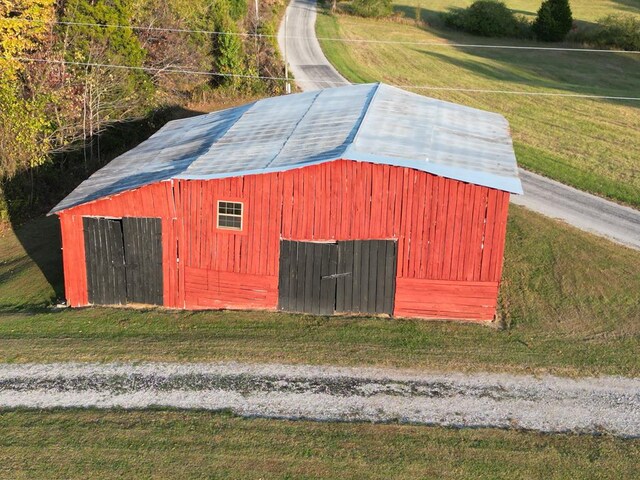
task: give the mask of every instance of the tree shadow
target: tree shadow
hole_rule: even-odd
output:
[[[53,155],[50,161],[25,173],[17,175],[1,186],[7,203],[9,220],[14,233],[30,259],[35,263],[55,292],[55,298],[60,299],[64,298],[60,228],[57,216],[42,217],[83,181],[96,171],[121,154],[133,148],[145,140],[170,120],[198,115],[203,113],[174,106],[153,111],[146,117],[134,120],[113,123],[103,132],[84,142],[74,145],[66,151]],[[28,262],[18,261],[11,271],[15,275],[21,269],[28,268]],[[0,282],[5,282],[7,278],[0,278]]]
[[[442,18],[442,12],[425,8],[421,6],[398,5],[394,3],[393,8],[394,13],[399,14],[403,17],[414,20],[414,21],[418,19],[418,11],[419,13],[419,20],[433,26],[443,26],[444,24]]]
[[[635,59],[608,54],[599,65],[595,65],[593,54],[565,52],[547,54],[546,61],[534,52],[523,52],[515,54],[513,50],[508,50],[455,47],[457,51],[465,52],[471,58],[465,59],[431,50],[424,49],[421,53],[436,60],[450,64],[490,80],[503,83],[495,89],[504,89],[504,83],[547,89],[578,95],[611,96],[627,97],[635,96],[634,90],[640,83],[640,70]],[[629,101],[609,99],[600,99],[609,103],[637,108],[640,107],[637,101]],[[624,75],[609,75],[605,72],[624,72]],[[553,61],[548,61],[549,55],[558,55]],[[595,76],[594,69],[599,69],[602,73]],[[484,61],[490,59],[490,64]],[[632,74],[635,69],[638,73]]]
[[[443,41],[460,45],[454,47],[418,46],[411,47],[437,60],[451,64],[488,79],[500,82],[510,82],[518,85],[552,89],[572,94],[585,95],[636,97],[635,92],[640,82],[640,70],[637,59],[629,55],[608,52],[596,53],[561,51],[529,50],[473,47],[469,45],[484,45],[526,46],[558,48],[580,48],[575,44],[568,43],[558,44],[550,44],[518,39],[498,39],[478,37],[446,28],[442,19],[441,12],[420,8],[420,17],[428,23],[421,28],[439,37]],[[394,5],[395,11],[400,12],[406,17],[415,20],[417,13],[416,7],[404,5]],[[610,99],[602,99],[607,102],[639,108],[639,102]],[[595,24],[579,20],[577,24],[578,29],[590,28]],[[467,58],[447,54],[443,48],[464,53]],[[462,87],[469,87],[464,85],[454,85]],[[520,11],[527,14],[532,12]]]
[[[430,26],[440,27],[444,27],[443,14],[445,12],[425,8],[420,5],[416,6],[402,5],[393,4],[393,9],[394,13],[400,14],[402,17],[414,20],[414,21],[418,19]],[[509,9],[515,14],[520,14],[529,17],[535,17],[537,13],[536,11],[532,11],[515,9]],[[454,9],[457,7],[452,7],[449,9]]]
[[[618,4],[620,9],[636,14],[640,14],[640,2],[637,0],[613,0],[614,3]]]

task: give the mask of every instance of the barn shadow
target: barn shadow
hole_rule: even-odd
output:
[[[59,221],[56,215],[45,216],[53,207],[89,176],[113,159],[144,141],[170,120],[198,115],[203,113],[175,106],[157,110],[143,118],[111,124],[104,132],[53,156],[49,162],[28,172],[16,176],[1,186],[7,203],[8,215],[12,230],[28,256],[37,266],[53,289],[56,299],[64,299],[61,241]],[[13,275],[27,266],[23,261],[12,270]]]

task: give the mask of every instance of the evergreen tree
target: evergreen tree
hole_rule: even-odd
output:
[[[245,73],[244,66],[244,52],[241,37],[233,34],[238,33],[238,27],[231,15],[231,3],[227,0],[218,0],[212,5],[213,27],[214,31],[225,32],[230,34],[213,34],[213,43],[214,70],[221,75],[230,75],[228,76],[214,77],[213,80],[214,85],[230,85],[237,86],[243,82],[232,75],[241,75]]]
[[[538,12],[537,17],[532,26],[532,29],[538,39],[544,41],[562,41],[571,30],[573,21],[571,8],[568,0],[545,0],[542,4]]]

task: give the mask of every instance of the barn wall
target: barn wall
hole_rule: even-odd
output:
[[[191,273],[185,276],[186,307],[212,307],[211,296],[215,297],[217,306],[235,307],[247,301],[247,290],[255,293],[252,305],[274,309],[277,305],[277,275],[280,239],[307,240],[398,239],[398,276],[395,313],[402,316],[491,319],[495,311],[498,284],[502,269],[502,259],[509,193],[438,177],[427,173],[397,167],[348,161],[338,161],[284,172],[206,181],[179,181],[181,203],[179,210],[184,221],[184,262],[186,268],[204,278],[214,272],[246,274],[243,281],[236,284],[245,291],[219,290],[211,283],[189,283]],[[218,200],[244,201],[246,231],[240,234],[217,230],[215,210]]]
[[[347,161],[337,161],[284,172],[213,180],[178,180],[154,184],[70,209],[61,213],[67,299],[72,306],[87,304],[82,215],[162,217],[165,306],[195,308],[277,308],[279,239],[313,240],[398,239],[398,264],[395,312],[397,316],[491,319],[495,311],[497,292],[501,273],[509,193],[435,176],[424,172],[384,165]],[[243,201],[245,230],[239,233],[216,229],[216,206],[218,200]]]

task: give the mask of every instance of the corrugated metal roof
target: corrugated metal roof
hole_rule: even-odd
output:
[[[244,106],[169,122],[146,141],[112,161],[85,181],[53,209],[52,213],[100,198],[159,181],[173,179],[209,179],[286,170],[339,159],[373,162],[417,169],[450,178],[520,194],[522,190],[507,121],[500,115],[426,97],[383,84],[359,84],[261,100]]]

